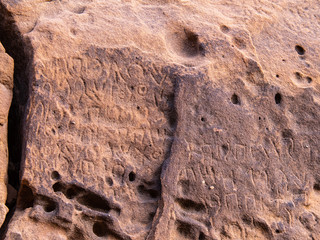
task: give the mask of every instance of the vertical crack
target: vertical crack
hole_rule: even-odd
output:
[[[155,216],[154,216],[151,228],[148,234],[147,235],[147,240],[151,240],[155,239],[156,232],[157,230],[157,226],[159,225],[160,219],[162,216],[165,205],[165,201],[163,198],[163,192],[164,188],[162,180],[163,178],[169,163],[171,159],[171,152],[174,140],[178,122],[178,117],[177,102],[176,104],[177,98],[177,94],[179,87],[180,80],[179,76],[173,73],[169,74],[172,79],[174,87],[173,92],[171,96],[171,110],[169,114],[168,115],[168,119],[173,130],[172,137],[172,141],[168,147],[167,155],[166,158],[162,164],[161,169],[159,180],[161,183],[161,200],[159,201],[157,211]],[[177,69],[172,69],[170,70],[174,72]]]
[[[4,47],[7,54],[11,56],[14,60],[14,80],[13,97],[8,119],[8,144],[9,152],[8,175],[8,184],[12,186],[17,191],[19,191],[20,183],[20,178],[19,174],[20,170],[20,164],[23,159],[24,145],[25,144],[24,137],[26,132],[25,123],[25,115],[30,92],[30,79],[32,79],[33,73],[31,66],[33,55],[32,47],[29,39],[24,38],[18,29],[13,16],[0,1],[0,41]],[[0,230],[0,238],[2,239],[6,231],[9,222],[15,210],[16,201],[8,202],[7,203],[9,210],[5,221]]]

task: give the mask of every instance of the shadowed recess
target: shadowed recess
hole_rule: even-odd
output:
[[[178,198],[177,200],[176,198],[176,201],[183,209],[188,210],[192,210],[197,212],[202,211],[202,212],[205,211],[205,207],[202,203],[198,203],[193,201],[189,199]]]
[[[295,48],[296,52],[300,55],[304,55],[305,54],[305,50],[302,46],[298,45],[296,45]]]
[[[1,2],[0,5],[0,40],[6,51],[14,60],[14,85],[12,102],[9,114],[8,129],[8,143],[9,153],[8,176],[8,183],[18,191],[20,186],[20,179],[19,177],[20,165],[24,158],[23,154],[24,142],[25,113],[30,91],[30,81],[33,77],[33,71],[30,64],[33,58],[33,50],[31,45],[29,39],[23,38],[16,25],[13,16],[5,7]],[[15,208],[15,202],[8,206],[10,210],[8,214],[5,222],[1,228],[0,237],[5,233],[8,223],[12,216]],[[23,196],[22,192],[20,191],[18,198]]]

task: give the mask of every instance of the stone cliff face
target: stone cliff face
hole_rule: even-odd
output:
[[[315,0],[301,3],[260,1],[163,1],[37,1],[31,0],[21,1],[1,0],[0,40],[15,62],[13,99],[9,119],[9,186],[19,191],[16,205],[7,203],[11,210],[2,229],[4,239],[196,239],[202,240],[225,239],[320,239],[320,132],[319,23],[319,6]],[[12,84],[0,97],[5,102],[3,118],[6,123]],[[0,57],[0,70],[12,75],[12,65],[4,65]],[[0,152],[7,148],[4,133]],[[1,180],[6,178],[6,167],[1,168]],[[3,194],[0,204],[5,202],[6,192],[4,187]]]
[[[8,116],[12,98],[13,78],[13,71],[14,65],[13,60],[10,56],[5,53],[5,50],[0,43],[0,103],[1,101],[0,108],[0,165],[1,163],[0,172],[0,225],[2,225],[5,219],[8,209],[5,204],[7,199],[7,179],[8,157],[8,145],[7,140]]]

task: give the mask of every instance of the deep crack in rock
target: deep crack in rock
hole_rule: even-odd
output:
[[[0,41],[3,45],[6,51],[14,60],[14,83],[12,103],[10,109],[8,123],[8,144],[9,152],[8,175],[8,183],[17,191],[19,191],[20,185],[20,180],[19,173],[21,169],[21,163],[24,159],[24,148],[25,144],[24,137],[27,129],[25,119],[25,115],[30,93],[30,84],[33,74],[31,65],[33,57],[31,44],[28,39],[23,37],[17,27],[14,19],[12,15],[1,2],[0,5]],[[7,226],[15,210],[16,201],[7,204],[10,210],[8,214],[5,222],[1,228],[0,237],[5,234]]]

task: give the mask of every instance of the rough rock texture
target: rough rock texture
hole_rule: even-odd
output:
[[[7,129],[8,127],[8,116],[9,110],[11,103],[12,98],[13,78],[13,70],[14,66],[13,59],[5,53],[5,49],[3,47],[0,42],[0,226],[2,225],[5,219],[8,209],[5,204],[7,199],[7,179],[8,157]]]
[[[34,53],[29,66],[31,87],[25,131],[25,145],[22,157],[21,185],[16,209],[7,230],[6,239],[200,239],[320,239],[320,119],[319,4],[315,1],[294,2],[290,1],[175,1],[67,1],[1,0],[5,8],[11,12],[24,39],[32,44],[24,46]]]

